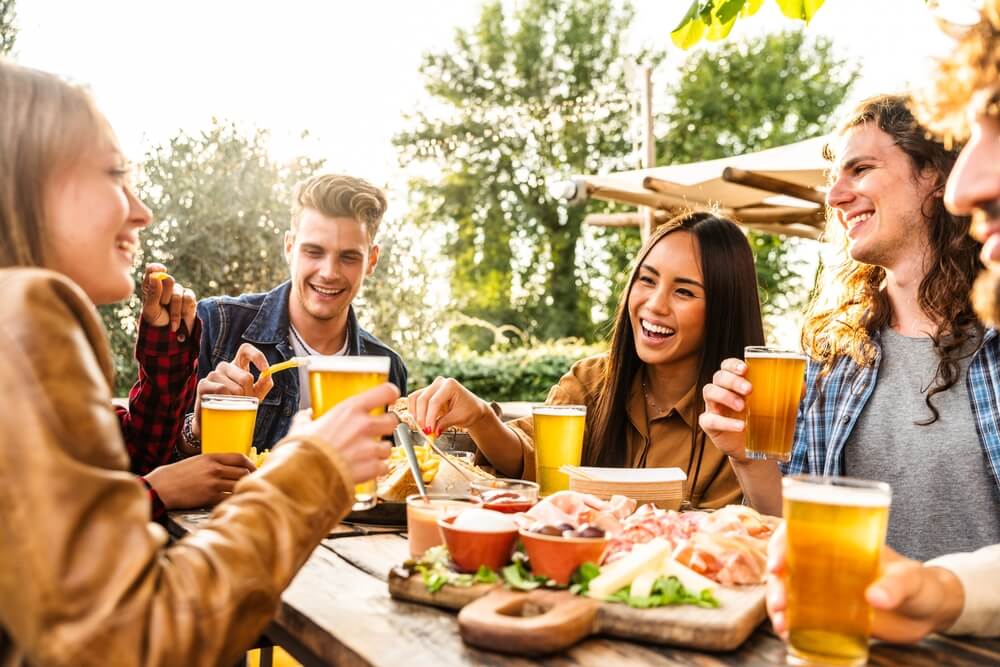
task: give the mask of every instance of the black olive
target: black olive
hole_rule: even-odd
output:
[[[576,536],[584,538],[600,538],[605,536],[605,531],[595,526],[583,526],[577,531]]]
[[[532,532],[536,532],[540,534],[551,536],[562,536],[563,532],[560,527],[555,526],[551,525],[544,525],[536,529]]]

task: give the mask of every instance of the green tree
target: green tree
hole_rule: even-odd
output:
[[[154,212],[154,223],[142,233],[142,256],[139,266],[153,260],[165,264],[180,282],[194,290],[198,297],[268,290],[288,277],[282,250],[283,233],[288,224],[292,185],[316,171],[323,162],[303,157],[282,166],[267,155],[268,134],[261,130],[246,132],[232,123],[214,120],[210,128],[200,133],[180,133],[148,154],[143,163],[144,176],[139,185],[140,196]],[[133,355],[138,298],[134,296],[129,302],[102,308],[102,315],[111,337],[117,374],[116,394],[124,393],[136,377]],[[142,270],[136,270],[137,282]]]
[[[829,38],[808,39],[801,29],[771,34],[761,38],[728,43],[695,54],[685,62],[676,81],[670,88],[672,107],[663,119],[667,127],[658,145],[658,164],[682,163],[725,157],[775,147],[829,132],[837,108],[858,76],[857,66],[838,57]],[[795,261],[811,241],[751,232],[748,237],[755,251],[765,317],[780,314],[801,305],[808,289]]]
[[[486,4],[475,27],[457,30],[451,49],[426,55],[420,70],[427,90],[438,110],[413,114],[409,128],[394,138],[402,166],[437,171],[436,175],[411,179],[411,217],[427,230],[444,222],[449,231],[443,250],[454,266],[451,277],[452,305],[466,315],[531,331],[537,338],[593,337],[592,308],[595,304],[578,257],[584,208],[559,206],[546,191],[547,179],[572,173],[591,173],[623,168],[629,144],[630,107],[622,39],[632,17],[631,9],[609,0],[527,0],[508,12],[500,1]],[[472,335],[465,341],[487,347],[491,339],[487,331],[483,340]]]
[[[15,0],[0,0],[0,55],[11,53],[17,34],[17,29],[14,23],[15,15]]]

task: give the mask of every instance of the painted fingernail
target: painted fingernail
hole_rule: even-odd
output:
[[[432,431],[433,430],[429,427],[424,427],[422,430],[422,432],[426,435],[430,435]]]
[[[442,435],[442,431],[441,430],[437,430],[435,433],[435,437],[439,437]]]

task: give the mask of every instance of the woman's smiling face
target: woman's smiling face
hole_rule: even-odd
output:
[[[706,302],[703,276],[700,264],[700,248],[696,237],[688,231],[676,231],[666,235],[652,248],[640,264],[628,298],[628,310],[638,356],[647,365],[697,365],[704,341]]]

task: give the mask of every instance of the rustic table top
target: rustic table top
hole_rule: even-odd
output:
[[[553,665],[606,667],[610,665],[690,666],[709,667],[728,665],[757,666],[785,665],[785,645],[764,622],[738,650],[725,653],[710,653],[603,638],[586,639],[565,653],[539,660],[519,658],[472,649],[462,642],[454,612],[393,600],[387,590],[388,571],[408,557],[406,541],[396,528],[339,525],[318,547],[283,595],[282,604],[267,634],[307,667],[318,665],[370,665],[392,667],[404,665],[493,665],[500,666]],[[1000,665],[1000,640],[974,640],[934,635],[916,645],[903,646],[874,642],[868,663],[872,665],[960,666]],[[207,519],[208,512],[171,512],[168,522],[171,534],[178,539]]]

